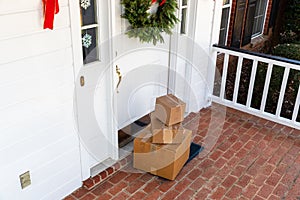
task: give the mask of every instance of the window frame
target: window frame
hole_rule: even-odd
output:
[[[264,14],[259,16],[263,16],[262,24],[261,25],[261,29],[259,33],[254,33],[254,35],[252,31],[251,39],[253,39],[262,35],[263,35],[265,25],[267,13],[268,8],[269,0],[257,0],[260,1],[265,1],[265,5]],[[254,31],[255,22],[254,20],[253,29]],[[257,17],[255,12],[255,17],[253,18],[256,18]]]
[[[225,40],[223,45],[227,46],[225,45],[227,45],[228,37],[230,23],[232,10],[232,0],[229,0],[229,3],[225,4],[224,5],[224,0],[223,1],[222,10],[221,19],[222,21],[223,11],[224,9],[229,8],[229,10],[227,22],[226,29]],[[221,30],[221,22],[220,24],[220,27],[219,34]],[[219,38],[220,40],[220,37]]]
[[[101,34],[100,25],[100,18],[99,20],[100,14],[99,0],[92,0],[94,1],[94,5],[96,22],[92,24],[86,25],[82,25],[82,21],[81,6],[81,0],[79,0],[78,3],[80,11],[80,29],[81,47],[82,49],[82,31],[95,28],[96,30],[96,40],[97,56],[97,60],[93,61],[89,63],[84,63],[83,56],[83,50],[81,49],[81,56],[82,66],[87,67],[92,67],[102,62],[101,54],[100,41]]]
[[[188,35],[189,19],[188,19],[189,17],[188,12],[190,4],[190,1],[192,0],[186,0],[187,2],[187,4],[185,5],[183,5],[184,0],[180,0],[182,1],[179,1],[179,8],[180,24],[179,31],[180,35]],[[182,18],[183,18],[182,16],[184,8],[186,10],[185,15],[185,32],[182,32],[182,21],[183,23]]]

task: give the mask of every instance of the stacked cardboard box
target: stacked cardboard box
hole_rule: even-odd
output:
[[[156,99],[155,111],[151,115],[151,126],[146,128],[143,132],[134,139],[134,161],[133,166],[138,169],[154,174],[167,179],[174,180],[188,159],[189,155],[191,141],[192,131],[183,128],[181,124],[184,118],[185,107],[185,103],[173,95],[166,95]]]

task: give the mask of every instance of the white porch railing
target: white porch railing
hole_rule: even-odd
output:
[[[288,81],[291,70],[296,70],[300,72],[300,62],[279,57],[272,56],[264,54],[252,52],[244,50],[221,46],[214,45],[212,49],[218,53],[218,59],[222,61],[217,66],[215,72],[216,78],[219,71],[219,88],[215,88],[212,97],[212,101],[217,103],[243,111],[269,120],[295,128],[300,129],[299,115],[300,93],[300,87],[298,87],[298,91],[295,91],[295,99],[292,113],[290,117],[284,117],[281,115],[283,103],[286,99],[285,96],[288,85]],[[282,67],[284,71],[282,80],[279,94],[277,100],[276,112],[270,113],[265,110],[268,96],[269,88],[273,86],[270,85],[273,70],[275,66],[278,67]],[[255,82],[258,71],[259,63],[264,63],[267,67],[265,77],[264,85],[261,97],[260,104],[257,108],[253,108],[251,103],[253,99]],[[249,71],[250,79],[248,79],[248,89],[246,98],[246,102],[242,103],[238,102],[239,89],[241,82],[241,77],[243,64],[243,60],[252,61],[252,66]],[[226,84],[229,73],[232,73],[232,66],[234,67],[235,79],[234,84],[232,84],[231,98],[226,98]]]

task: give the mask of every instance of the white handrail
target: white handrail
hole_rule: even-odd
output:
[[[222,75],[220,92],[219,96],[212,95],[212,100],[217,103],[240,110],[275,122],[289,126],[295,128],[300,129],[300,123],[296,121],[299,113],[300,97],[300,86],[299,86],[291,120],[281,116],[282,109],[284,101],[285,93],[286,89],[288,85],[288,80],[291,69],[300,71],[300,66],[298,61],[291,61],[283,62],[286,60],[275,57],[272,60],[272,56],[262,56],[258,55],[230,49],[228,48],[221,48],[214,45],[213,49],[220,57],[224,55],[222,72],[223,71]],[[269,113],[265,111],[267,99],[271,81],[272,74],[274,66],[284,68],[284,72],[279,95],[275,114]],[[260,107],[258,110],[250,106],[253,98],[254,87],[257,70],[259,61],[260,62],[268,64],[267,73],[266,73],[262,97]],[[245,59],[253,61],[249,85],[248,89],[247,100],[245,105],[238,103],[237,101],[239,93],[241,74],[242,74],[243,60]],[[231,56],[239,58],[236,67],[236,74],[233,95],[233,99],[231,100],[226,99],[225,95],[226,91],[226,83],[228,75],[228,71],[230,59]],[[231,66],[234,62],[230,63]],[[212,76],[216,76],[213,73]]]

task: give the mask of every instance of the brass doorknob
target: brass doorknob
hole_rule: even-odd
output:
[[[118,94],[119,92],[119,90],[118,89],[122,79],[122,74],[121,76],[120,67],[119,69],[118,65],[116,65],[116,72],[118,76],[118,80],[119,78],[116,88]]]

